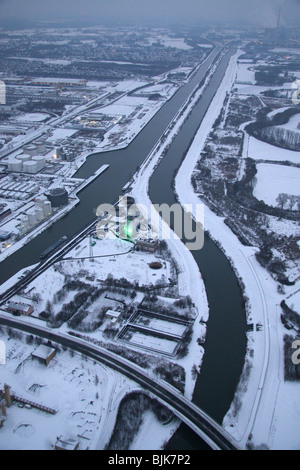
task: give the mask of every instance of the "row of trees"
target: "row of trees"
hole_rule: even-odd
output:
[[[295,151],[299,151],[300,145],[299,139],[300,134],[299,132],[279,127],[288,123],[291,118],[299,113],[299,109],[296,107],[290,108],[280,113],[276,114],[270,118],[268,115],[269,109],[267,109],[257,115],[256,121],[249,124],[245,129],[250,135],[258,139],[276,146]]]
[[[142,393],[136,393],[136,392],[126,396],[123,400],[120,406],[114,431],[110,440],[107,446],[107,450],[128,450],[143,421],[144,413],[147,411],[152,411],[160,423],[172,418],[172,413],[166,408],[161,405],[157,400],[153,399]]]
[[[285,193],[280,193],[277,198],[276,201],[278,206],[281,210],[285,210],[286,209],[291,211],[296,209],[296,210],[300,211],[300,196],[298,195],[292,195]]]
[[[269,144],[274,145],[290,150],[295,151],[299,151],[300,147],[300,132],[295,131],[283,128],[283,127],[274,126],[272,127],[267,127],[258,132],[255,133],[257,137],[266,142],[271,143]]]

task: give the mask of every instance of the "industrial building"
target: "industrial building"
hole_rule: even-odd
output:
[[[9,301],[7,303],[7,310],[14,314],[19,315],[23,315],[27,316],[31,315],[34,311],[34,309],[32,305],[27,304],[19,302]]]
[[[34,151],[30,150],[29,145],[26,149],[26,153],[21,154],[7,160],[6,162],[8,171],[13,172],[21,172],[29,174],[35,174],[42,170],[45,167],[46,163],[44,156],[38,154]],[[31,146],[34,147],[36,146]]]
[[[42,363],[48,366],[52,359],[55,357],[56,353],[56,349],[46,345],[41,344],[31,355],[32,355],[32,357],[38,360]]]
[[[6,241],[10,238],[11,234],[11,232],[4,231],[0,230],[0,240],[1,242]]]
[[[146,239],[138,239],[136,243],[136,248],[142,251],[150,253],[155,253],[158,247],[158,240]]]
[[[108,310],[105,315],[106,317],[106,318],[110,319],[111,323],[112,324],[116,324],[119,320],[122,313],[123,312],[112,310]]]
[[[51,203],[45,196],[39,196],[35,201],[35,205],[28,210],[25,214],[21,216],[20,221],[22,226],[23,232],[25,232],[36,225],[41,222],[46,218],[50,216],[52,212],[52,208]]]

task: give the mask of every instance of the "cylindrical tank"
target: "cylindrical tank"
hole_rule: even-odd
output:
[[[23,154],[25,153],[21,154],[17,156],[16,155],[16,159],[21,161],[23,163],[31,160],[31,156],[28,154]]]
[[[48,202],[48,198],[44,195],[42,195],[38,196],[35,200],[36,204],[42,206],[43,206],[43,205],[47,200]]]
[[[20,221],[22,230],[22,232],[26,232],[26,231],[28,228],[28,217],[24,215],[20,217]]]
[[[44,155],[46,152],[46,141],[43,139],[39,139],[39,140],[35,142],[36,147],[37,145],[37,149],[39,153],[39,154]]]
[[[23,171],[26,173],[32,174],[36,174],[39,170],[38,165],[38,163],[31,160],[31,161],[24,162],[23,167]]]
[[[32,227],[37,223],[37,219],[35,210],[33,209],[32,209],[27,212],[28,219],[28,223],[30,227]]]
[[[52,210],[51,206],[51,202],[50,201],[46,201],[46,203],[45,201],[43,205],[42,208],[43,206],[44,217],[47,217],[51,215]]]
[[[32,144],[28,145],[27,145],[23,147],[23,149],[24,153],[29,154],[31,156],[36,156],[38,153],[38,149],[36,145]]]
[[[39,171],[40,170],[43,169],[45,165],[45,158],[43,156],[39,155],[37,156],[32,157],[32,161],[36,162],[38,166]]]
[[[44,219],[44,215],[43,208],[38,206],[36,206],[35,211],[37,221],[40,222]]]
[[[47,193],[47,197],[48,199],[51,203],[52,207],[59,207],[68,204],[68,193],[65,188],[56,188],[51,190]]]
[[[16,159],[12,159],[8,161],[8,171],[19,172],[23,171],[22,170],[23,165],[21,161]]]

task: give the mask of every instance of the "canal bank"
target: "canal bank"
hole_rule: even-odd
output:
[[[237,280],[226,258],[216,245],[206,235],[204,249],[194,256],[205,281],[211,311],[205,350],[206,373],[201,372],[200,391],[194,394],[194,401],[216,420],[221,421],[231,402],[239,378],[244,356],[244,327],[237,320],[245,317],[243,301]],[[145,159],[172,118],[193,90],[203,80],[218,51],[201,67],[191,82],[179,90],[176,94],[151,121],[127,149],[120,151],[103,153],[90,157],[77,176],[86,178],[102,165],[110,164],[105,177],[97,179],[80,194],[80,204],[67,217],[60,221],[46,233],[21,249],[12,274],[25,266],[33,264],[41,251],[66,232],[66,227],[69,235],[78,231],[78,226],[94,218],[97,206],[101,203],[114,201],[137,168]],[[151,179],[151,197],[153,201],[160,204],[164,202],[171,204],[175,199],[172,187],[174,172],[178,167],[215,93],[219,86],[228,64],[231,52],[222,61],[207,90],[174,141],[168,153]],[[181,441],[176,443],[177,449],[185,449],[186,434]],[[199,442],[188,444],[197,450],[200,446]],[[8,265],[7,278],[13,267]],[[6,277],[3,270],[1,270],[2,279]],[[211,358],[210,365],[207,358]]]
[[[205,352],[200,374],[197,381],[194,393],[193,401],[218,422],[222,423],[223,419],[231,405],[243,368],[247,344],[246,334],[247,326],[244,301],[240,286],[232,268],[226,257],[206,233],[203,249],[192,252],[203,278],[209,303],[209,319],[207,323],[207,336],[204,346]],[[192,138],[196,133],[215,94],[217,83],[221,82],[226,69],[219,67],[211,82],[216,86],[209,88],[195,107],[152,176],[149,185],[149,193],[152,203],[159,204],[163,201],[170,206],[178,202],[173,189],[174,176],[181,164],[184,156],[187,152]],[[180,442],[184,442],[187,430],[182,426],[167,447],[175,450]],[[233,52],[223,58],[223,65],[227,64]],[[198,448],[199,443],[195,441],[192,448]],[[183,239],[183,243],[189,240]]]

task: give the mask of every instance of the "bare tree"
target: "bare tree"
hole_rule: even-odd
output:
[[[290,196],[288,194],[284,193],[280,193],[277,198],[276,201],[279,207],[283,210],[286,204],[289,199]]]

